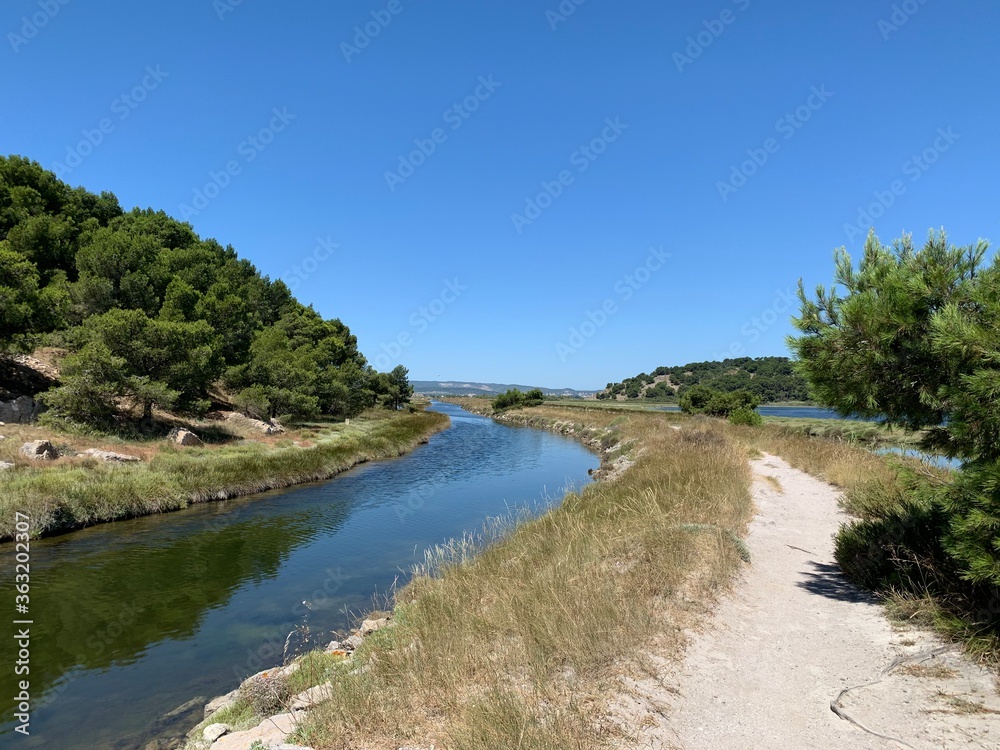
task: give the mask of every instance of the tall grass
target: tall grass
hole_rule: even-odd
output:
[[[749,454],[712,423],[677,432],[661,415],[600,413],[542,407],[512,413],[506,418],[528,420],[600,441],[603,435],[628,444],[635,465],[616,480],[588,485],[582,492],[568,494],[560,505],[540,518],[518,524],[499,539],[494,526],[481,539],[461,541],[433,553],[408,586],[398,593],[394,625],[369,637],[354,658],[360,668],[335,682],[333,699],[314,710],[300,731],[302,743],[321,748],[396,748],[409,741],[462,750],[582,748],[600,746],[614,730],[599,718],[606,695],[624,671],[637,669],[653,642],[680,644],[678,633],[692,613],[728,582],[742,559],[738,540],[751,516]]]
[[[161,448],[148,463],[119,465],[109,464],[94,459],[64,460],[53,466],[26,467],[0,472],[0,542],[13,538],[15,511],[30,515],[35,535],[52,534],[103,522],[181,509],[193,503],[229,498],[326,478],[364,461],[397,456],[410,450],[429,435],[447,426],[448,417],[432,411],[384,416],[328,434],[319,433],[310,447],[299,447],[287,438],[276,445],[247,441],[231,446],[207,448]]]

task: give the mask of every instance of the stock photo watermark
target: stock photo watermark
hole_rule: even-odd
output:
[[[13,636],[17,649],[16,659],[13,665],[13,673],[18,678],[16,687],[19,692],[13,697],[15,712],[14,717],[16,722],[15,731],[26,736],[30,735],[31,703],[30,678],[31,650],[31,627],[33,623],[30,613],[30,553],[31,519],[29,515],[17,511],[15,515],[15,542],[14,555],[15,587],[14,616],[12,623],[14,631]]]
[[[414,343],[414,335],[420,335],[426,332],[432,323],[439,319],[446,311],[469,287],[462,284],[457,278],[444,281],[444,285],[439,295],[426,305],[422,305],[408,317],[409,329],[402,330],[390,342],[383,342],[380,346],[380,352],[374,359],[373,365],[379,370],[387,370],[390,364],[396,361],[403,351]]]
[[[280,109],[274,108],[268,125],[247,137],[236,148],[237,154],[242,157],[242,161],[235,159],[229,160],[221,170],[210,170],[205,185],[193,189],[191,203],[181,203],[178,208],[183,221],[188,221],[199,214],[231,184],[233,178],[241,174],[245,165],[254,161],[274,140],[276,135],[284,131],[298,116],[288,112],[287,106]]]
[[[95,127],[81,130],[82,139],[75,144],[67,145],[63,161],[52,163],[52,169],[60,179],[64,179],[78,167],[105,141],[106,137],[114,132],[118,124],[126,120],[170,74],[162,70],[160,65],[146,67],[145,74],[140,81],[127,92],[113,99],[110,105],[110,112],[117,116],[117,120],[107,117],[102,118]]]
[[[740,331],[742,338],[732,341],[723,352],[716,352],[711,356],[716,360],[722,360],[733,357],[745,356],[746,348],[744,342],[751,344],[756,343],[764,333],[774,326],[780,320],[786,319],[790,311],[794,309],[798,299],[796,292],[790,289],[776,291],[775,298],[770,306],[751,318],[741,326]]]
[[[40,9],[29,16],[23,16],[21,20],[22,24],[18,32],[9,32],[7,37],[15,54],[19,52],[20,48],[36,37],[60,11],[63,6],[68,5],[71,0],[40,0],[36,6]]]
[[[746,152],[749,158],[736,165],[732,165],[729,179],[725,181],[720,180],[716,182],[716,187],[723,202],[728,201],[729,197],[739,191],[781,148],[781,142],[775,137],[767,137],[759,147],[749,148]],[[773,129],[785,141],[792,139],[797,133],[812,117],[815,112],[819,111],[834,94],[826,89],[825,84],[811,87],[810,94],[806,101],[776,121]]]
[[[927,0],[905,0],[892,6],[892,12],[888,19],[882,18],[877,23],[877,28],[881,33],[883,40],[888,40],[892,33],[899,31],[919,9],[929,1]]]
[[[236,8],[243,4],[246,0],[213,0],[213,7],[219,20],[224,21],[226,15],[236,10]]]
[[[554,31],[558,29],[559,24],[564,23],[574,14],[579,7],[587,2],[587,0],[562,0],[556,8],[545,11],[545,18],[549,25],[550,29]]]
[[[408,154],[398,156],[398,164],[395,170],[386,171],[384,175],[387,185],[391,192],[395,192],[397,187],[415,174],[416,170],[420,167],[448,140],[449,134],[443,127],[434,128],[428,137],[414,139],[415,149]],[[472,115],[477,112],[482,104],[491,98],[497,89],[503,84],[494,80],[492,75],[478,77],[478,84],[471,94],[446,109],[442,116],[442,120],[453,132],[459,130]]]
[[[605,118],[605,126],[599,135],[570,154],[569,161],[577,170],[562,169],[552,180],[544,180],[540,183],[541,191],[534,196],[525,198],[522,213],[513,212],[510,217],[513,225],[518,234],[522,234],[525,228],[541,217],[576,179],[577,175],[584,173],[630,126],[620,121],[620,117]]]
[[[908,186],[904,180],[896,178],[883,190],[877,190],[873,192],[874,201],[865,206],[858,206],[856,220],[852,223],[845,223],[843,227],[849,243],[858,238],[865,238],[870,227],[892,207],[898,198],[907,192]],[[912,156],[902,164],[901,171],[911,184],[917,183],[923,176],[962,136],[954,132],[951,126],[939,128],[932,144],[919,153]]]
[[[347,63],[351,63],[353,58],[361,54],[382,31],[392,24],[393,20],[405,10],[406,6],[402,0],[390,0],[384,8],[370,11],[371,19],[360,25],[353,27],[354,34],[350,41],[340,43],[340,49]]]
[[[332,255],[335,250],[341,246],[333,241],[329,235],[325,238],[317,237],[313,251],[298,264],[294,265],[280,277],[292,292],[302,283],[308,279],[319,267],[323,263]]]
[[[717,18],[707,19],[702,23],[703,29],[693,36],[689,35],[686,40],[686,45],[683,52],[674,52],[672,58],[679,72],[684,72],[685,68],[690,65],[704,53],[725,31],[728,27],[736,21],[738,16],[729,8],[725,8],[720,13]],[[732,2],[741,12],[747,10],[752,0],[732,0]]]
[[[588,309],[579,324],[570,327],[566,341],[559,340],[555,345],[555,350],[562,363],[585,346],[608,322],[610,318],[619,312],[622,305],[630,301],[638,290],[648,283],[656,272],[663,268],[671,254],[664,251],[662,247],[651,247],[645,261],[632,271],[616,281],[613,287],[614,296],[609,296],[595,309]]]

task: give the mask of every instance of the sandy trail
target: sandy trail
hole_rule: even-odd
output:
[[[719,605],[706,632],[693,634],[682,666],[659,659],[661,674],[639,682],[631,682],[615,713],[631,715],[630,725],[640,727],[628,745],[633,748],[700,750],[807,750],[907,748],[917,749],[1000,748],[1000,699],[994,677],[927,632],[891,626],[879,605],[844,580],[833,558],[833,535],[845,518],[838,506],[836,489],[792,468],[775,456],[754,460],[756,513],[747,541],[753,559],[732,592]],[[843,713],[881,738],[834,714],[830,705],[845,688],[852,688],[838,702]],[[763,479],[764,475],[776,478],[782,489]]]

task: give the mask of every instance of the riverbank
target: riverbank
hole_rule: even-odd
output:
[[[103,460],[81,453],[85,442],[89,447],[95,441],[63,435],[53,437],[36,428],[20,428],[21,439],[47,439],[56,443],[61,458],[0,471],[0,542],[13,539],[15,512],[28,515],[33,537],[63,533],[95,524],[178,510],[196,503],[228,499],[331,477],[360,463],[402,455],[449,425],[447,416],[429,411],[401,412],[372,411],[349,423],[312,423],[277,435],[249,437],[227,432],[224,442],[184,446],[159,441],[156,445],[115,441],[113,451],[138,457],[139,461],[124,463]],[[10,437],[5,443],[19,442]]]
[[[893,632],[881,607],[847,582],[831,563],[829,538],[843,518],[836,510],[839,490],[786,468],[776,473],[771,455],[846,490],[842,505],[863,518],[890,504],[899,474],[890,461],[846,442],[817,438],[776,426],[753,429],[686,415],[541,406],[498,414],[499,421],[553,430],[582,440],[602,453],[598,482],[566,497],[558,508],[535,520],[490,531],[482,538],[467,538],[431,551],[411,584],[397,594],[395,610],[374,629],[367,623],[324,655],[309,655],[312,689],[280,703],[280,740],[317,748],[343,747],[476,750],[504,747],[648,747],[652,736],[665,747],[676,740],[676,730],[690,732],[701,713],[715,717],[728,670],[710,674],[702,697],[678,709],[676,682],[686,650],[707,640],[700,636],[718,601],[753,554],[770,555],[751,562],[762,591],[777,583],[766,577],[777,572],[808,612],[867,601],[862,617],[871,632]],[[976,691],[993,678],[953,653],[943,666],[921,664],[934,636],[911,629],[882,644],[886,668],[918,681],[939,673],[974,678],[975,686],[924,682],[920,693],[928,710],[944,712],[936,730],[966,729],[967,721],[949,722],[945,714],[973,707],[989,720],[992,709]],[[250,708],[255,684],[230,694],[228,712],[211,716],[205,724],[236,722],[225,730],[237,743],[255,736],[235,734],[241,729],[271,730],[276,724]],[[789,694],[821,723],[834,722],[836,733],[857,731],[829,711],[831,700],[850,716],[866,705],[803,688]],[[774,661],[762,677],[757,658],[744,654],[733,667],[753,681],[805,679],[804,685],[815,687],[817,676],[799,675],[801,657]],[[832,650],[821,678],[831,685],[871,671],[872,662]],[[793,494],[795,523],[808,521],[816,539],[799,540],[797,528],[768,519]],[[742,540],[756,500],[768,541],[766,553]],[[824,556],[801,581],[781,556],[815,553],[822,546]],[[491,411],[483,399],[448,399],[485,414]],[[762,624],[754,636],[782,656],[781,639],[771,642]],[[823,491],[823,524],[812,517],[813,494]],[[225,737],[214,745],[199,736],[188,748],[225,750]],[[751,602],[764,619],[781,610],[780,604]],[[800,725],[797,713],[785,729],[814,731],[815,721]],[[726,618],[724,604],[722,628],[737,627],[741,614]],[[726,642],[735,652],[748,645],[742,635]],[[890,663],[897,645],[913,659]],[[837,630],[838,614],[823,621]]]
[[[544,427],[588,441],[602,452],[601,480],[566,496],[558,507],[538,518],[490,525],[483,533],[432,549],[410,584],[397,593],[391,621],[363,638],[357,634],[317,660],[317,703],[309,711],[296,711],[290,688],[279,681],[281,726],[302,746],[387,748],[436,746],[470,750],[494,750],[501,747],[589,747],[630,732],[630,717],[611,715],[608,696],[618,693],[623,681],[644,674],[650,649],[681,653],[685,626],[699,619],[741,566],[747,552],[740,541],[752,512],[748,450],[728,435],[729,427],[713,420],[689,421],[684,430],[675,429],[680,416],[596,411],[582,420],[579,412],[545,406],[504,415],[504,421]],[[233,696],[227,713],[210,717],[205,724],[225,723],[237,744],[253,739],[235,732],[257,726],[263,731],[275,724],[252,708],[255,685],[252,680]],[[201,738],[189,747],[208,747]],[[227,747],[224,735],[213,747]]]

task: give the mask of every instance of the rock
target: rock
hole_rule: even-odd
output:
[[[363,642],[362,636],[356,634],[349,637],[344,641],[343,645],[346,649],[351,650],[356,650]]]
[[[333,652],[342,650],[341,648],[341,644],[338,640],[333,640],[325,647],[324,652],[328,654]]]
[[[388,618],[380,618],[376,619],[367,619],[362,622],[360,628],[360,633],[363,637],[369,635],[385,627],[389,624]]]
[[[266,748],[278,747],[285,743],[287,736],[294,731],[297,717],[291,712],[274,715],[264,720],[254,728],[243,731],[231,732],[223,736],[212,745],[212,750],[246,750],[255,742],[259,742]]]
[[[192,431],[182,428],[174,428],[169,433],[167,439],[175,444],[185,446],[199,446],[203,444],[202,440]]]
[[[215,698],[205,705],[204,712],[204,718],[206,719],[219,711],[232,705],[238,696],[239,691],[238,688],[226,694]]]
[[[212,744],[221,737],[231,731],[231,727],[229,725],[222,723],[215,723],[205,727],[202,734],[204,739]]]
[[[290,705],[291,710],[301,710],[310,708],[324,701],[329,700],[332,696],[332,684],[328,682],[308,689],[294,696]]]
[[[49,441],[43,440],[39,440],[23,444],[20,450],[21,454],[33,460],[52,460],[58,458],[59,454],[55,447]]]
[[[9,469],[14,468],[15,464],[10,462],[4,462],[0,461],[0,470],[5,470]]]
[[[138,462],[142,460],[139,457],[91,448],[83,451],[81,455],[88,455],[107,462]]]
[[[43,408],[41,403],[28,396],[20,396],[10,401],[0,401],[0,423],[20,423],[24,424],[34,422]]]
[[[238,427],[241,427],[259,432],[265,435],[270,435],[284,433],[285,429],[281,425],[271,421],[264,421],[251,418],[239,412],[226,412],[221,415],[226,421]]]

